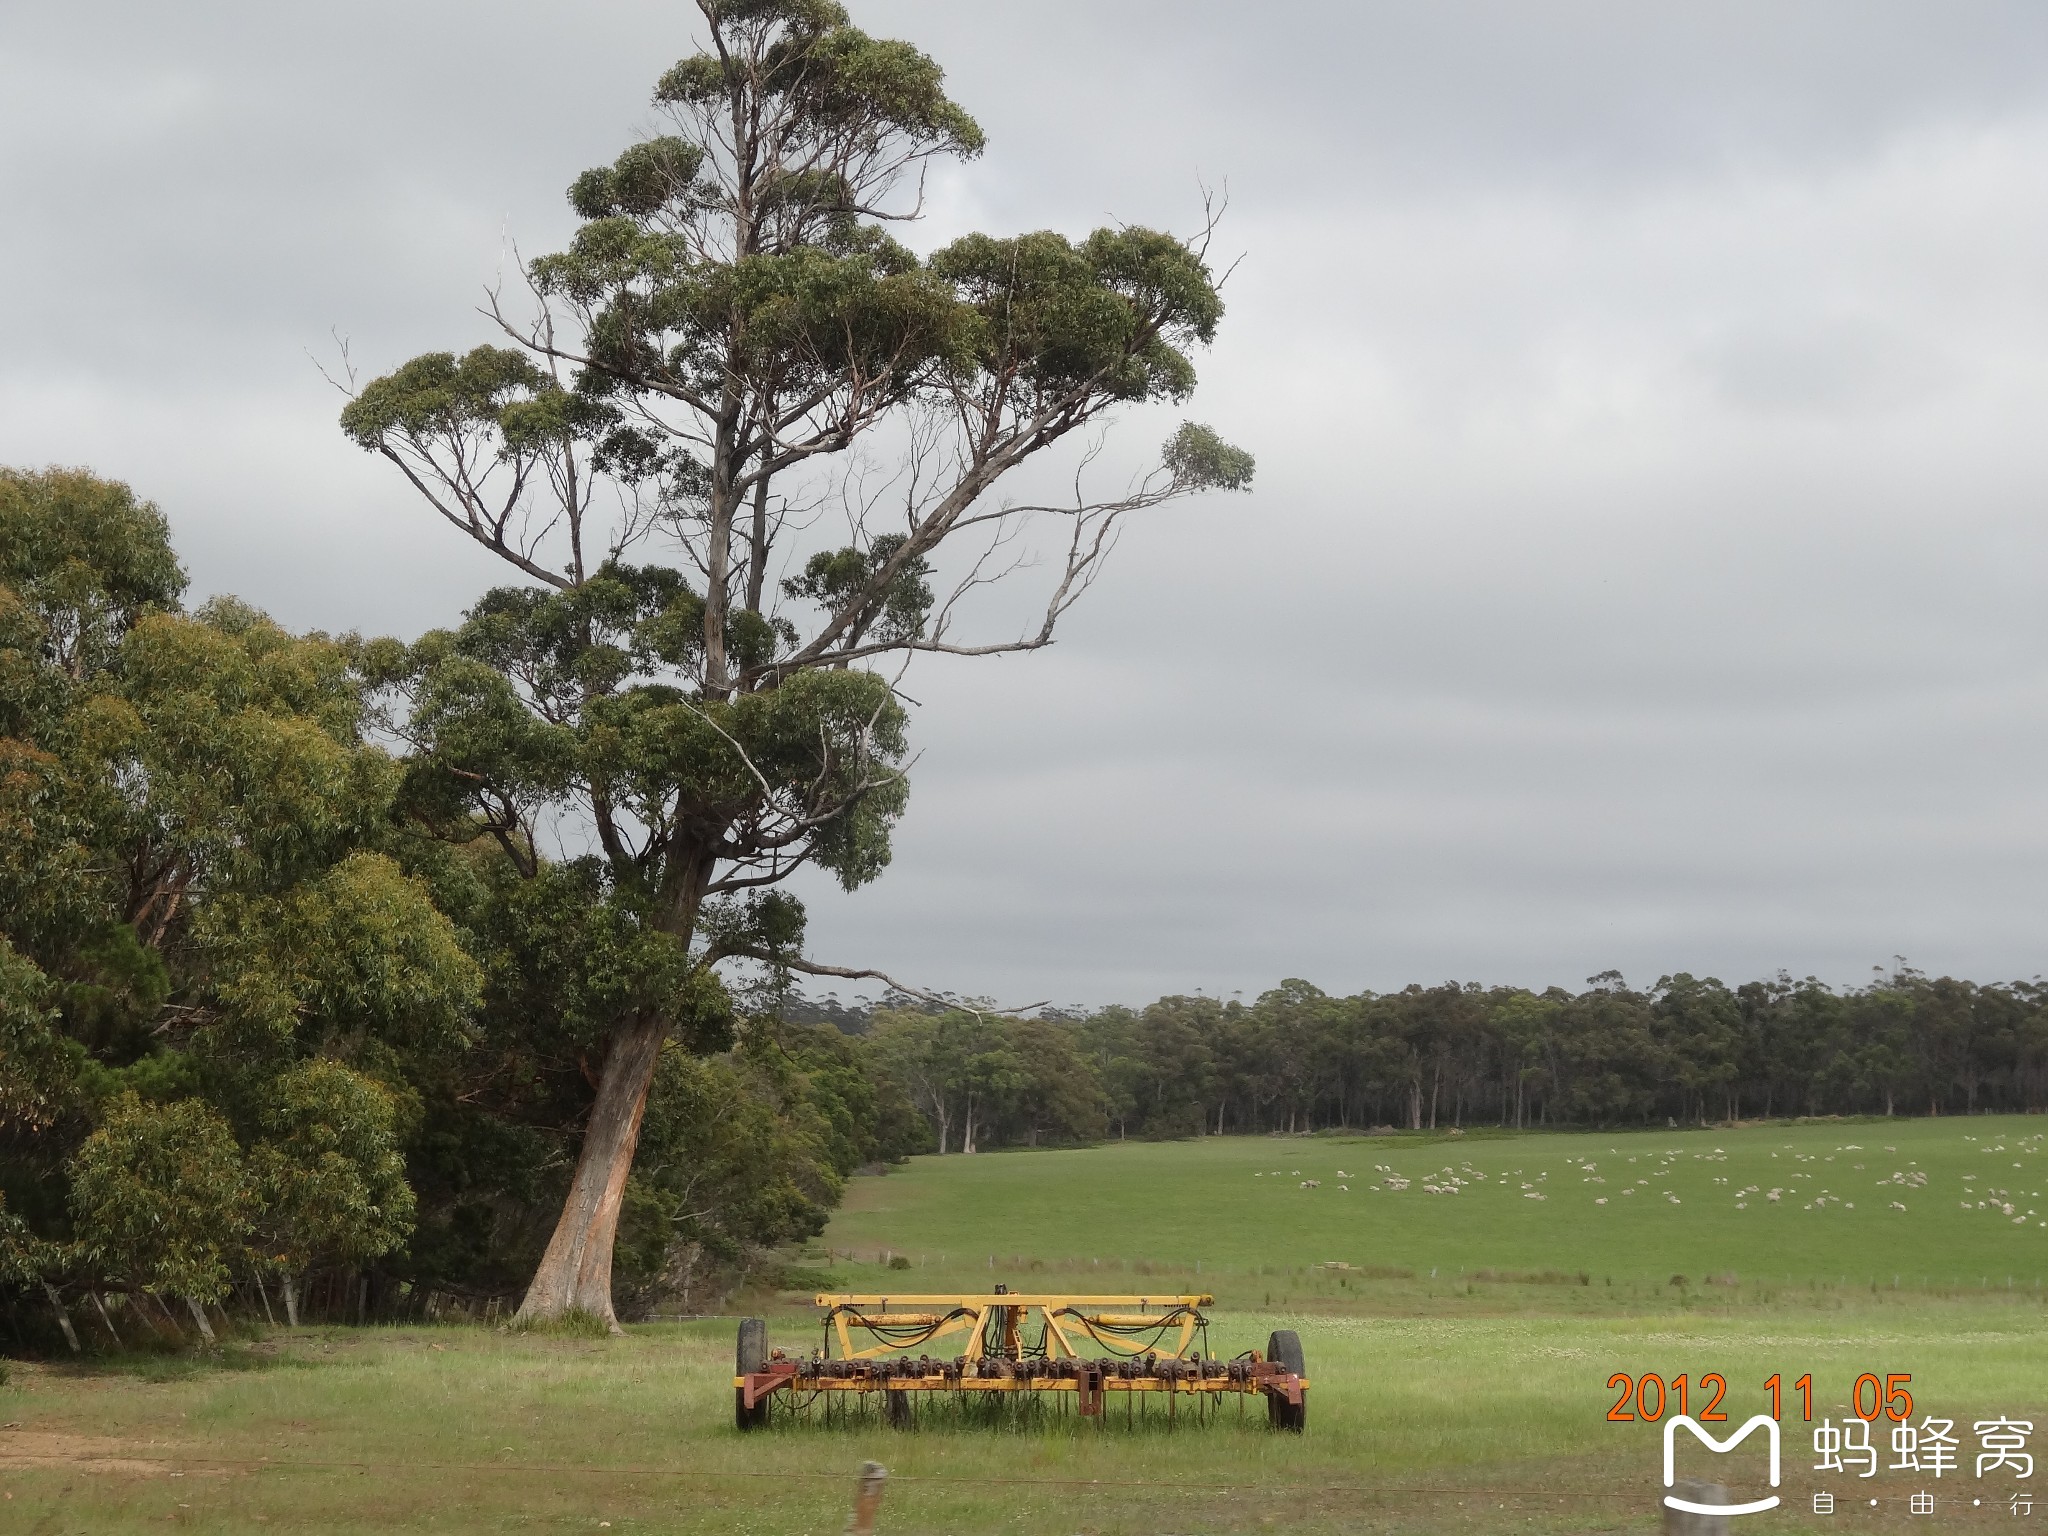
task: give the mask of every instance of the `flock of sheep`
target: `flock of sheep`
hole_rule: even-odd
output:
[[[1510,1187],[1525,1200],[1548,1200],[1546,1170],[1525,1179],[1523,1168],[1492,1175],[1463,1160],[1419,1175],[1404,1175],[1389,1164],[1374,1164],[1375,1177],[1364,1184],[1365,1193],[1404,1192],[1417,1182],[1425,1194],[1449,1197],[1481,1184]],[[1612,1147],[1610,1170],[1623,1183],[1612,1198],[1628,1198],[1641,1192],[1680,1206],[1683,1197],[1653,1181],[1667,1179],[1681,1159],[1711,1163],[1728,1161],[1724,1148],[1707,1152],[1667,1151],[1627,1155]],[[1816,1179],[1828,1176],[1826,1169],[1802,1170],[1795,1167],[1784,1174],[1785,1182],[1767,1188],[1756,1182],[1731,1191],[1735,1210],[1746,1210],[1754,1196],[1769,1204],[1801,1199],[1805,1210],[1816,1211],[1835,1206],[1854,1211],[1856,1202]],[[2017,1226],[2031,1222],[2048,1229],[2048,1215],[2022,1203],[2043,1193],[1983,1184],[1978,1174],[1963,1174],[1966,1196],[1962,1208],[1993,1212]],[[1926,1187],[1929,1175],[1910,1159],[1905,1166],[1875,1180],[1877,1187],[1905,1192]],[[1800,1152],[1790,1144],[1769,1154],[1773,1160],[1787,1154],[1794,1164],[1836,1163],[1838,1157],[1866,1153],[1860,1143],[1840,1145],[1829,1155]],[[1608,1179],[1595,1159],[1566,1155],[1566,1166],[1579,1172],[1582,1186],[1606,1186]],[[2041,1153],[2045,1132],[2006,1145],[2004,1141],[1979,1147],[1986,1154]],[[1296,1178],[1302,1190],[1319,1190],[1323,1180],[1293,1172],[1259,1171],[1253,1177]],[[1349,1194],[1352,1174],[1338,1168],[1336,1190]],[[1869,1172],[1866,1162],[1853,1161],[1835,1174]],[[1903,1201],[1892,1197],[1887,1208],[1903,1212],[1909,1208]],[[1726,1187],[1731,1181],[1725,1176],[1712,1176],[1711,1184]],[[1607,1206],[1610,1195],[1596,1194],[1593,1205]],[[1883,1152],[1897,1154],[1896,1146],[1884,1146]]]

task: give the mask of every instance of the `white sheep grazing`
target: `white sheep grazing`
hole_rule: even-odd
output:
[[[1313,1189],[1319,1187],[1319,1180],[1308,1179],[1302,1181],[1301,1187],[1305,1189]]]

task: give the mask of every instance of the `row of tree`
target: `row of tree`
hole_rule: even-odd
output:
[[[1196,996],[1066,1017],[1014,1020],[969,1011],[836,1010],[841,1028],[861,1031],[876,1071],[919,1108],[939,1152],[1129,1136],[1171,1137],[1380,1127],[1634,1125],[1800,1115],[2033,1111],[2048,1106],[2048,986],[2035,982],[1990,985],[1926,976],[1901,962],[1892,975],[1852,990],[1783,975],[1730,988],[1717,979],[1670,975],[1643,991],[1606,972],[1578,992],[1453,984],[1339,998],[1294,979],[1246,1004]]]
[[[290,632],[230,600],[187,612],[164,518],[125,488],[80,472],[0,472],[0,1305],[20,1333],[67,1325],[74,1307],[131,1329],[198,1324],[237,1287],[292,1316],[307,1276],[343,1270],[384,1292],[415,1283],[465,1295],[517,1295],[539,1258],[584,1130],[606,1032],[622,1008],[659,1007],[678,1023],[660,1049],[618,1228],[619,1290],[627,1305],[715,1285],[756,1250],[816,1231],[855,1167],[918,1146],[923,1127],[835,1029],[766,1025],[619,912],[592,861],[517,862],[493,839],[448,840],[406,805],[422,793],[404,761],[372,737],[390,647]]]

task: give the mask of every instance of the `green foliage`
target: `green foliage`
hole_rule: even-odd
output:
[[[75,683],[106,667],[125,633],[145,614],[176,606],[186,579],[170,548],[167,523],[155,505],[138,501],[127,487],[77,470],[22,471],[0,467],[0,735],[16,735],[63,697],[65,682]]]
[[[1058,1023],[1036,1019],[1013,1020],[955,1010],[938,1014],[898,1011],[879,1014],[867,1043],[877,1067],[933,1122],[939,1151],[974,1150],[983,1143],[1087,1140],[1102,1133],[1104,1092],[1084,1061],[1072,1032]]]
[[[422,887],[382,853],[356,852],[279,896],[226,896],[211,904],[196,935],[214,954],[213,988],[236,1044],[251,1053],[272,1058],[312,1051],[350,1051],[370,1039],[430,1052],[458,1047],[481,990],[481,972]]]
[[[394,1108],[390,1096],[374,1082],[335,1062],[315,1059],[280,1076],[264,1096],[262,1120],[265,1139],[251,1152],[249,1171],[262,1208],[257,1242],[264,1257],[287,1273],[303,1271],[322,1259],[352,1265],[383,1256],[401,1243],[413,1228],[415,1201],[397,1145]]]
[[[662,1052],[643,1123],[640,1151],[623,1214],[615,1264],[626,1297],[700,1293],[743,1271],[750,1252],[817,1234],[839,1196],[845,1171],[832,1165],[832,1127],[806,1075],[788,1056],[761,1044],[707,1060],[672,1044]]]
[[[851,26],[845,9],[826,0],[751,0],[719,7],[722,21],[758,51],[764,65],[756,75],[745,74],[736,58],[699,54],[678,64],[661,78],[657,100],[715,108],[754,96],[797,106],[793,115],[817,139],[828,143],[899,135],[921,147],[942,148],[965,157],[978,153],[984,143],[978,126],[943,94],[938,66],[905,43],[870,38]]]
[[[343,430],[361,446],[373,447],[394,431],[416,437],[455,436],[481,424],[505,428],[505,412],[525,406],[531,420],[534,405],[561,396],[551,378],[520,352],[494,347],[478,347],[459,359],[449,353],[430,353],[413,360],[395,373],[372,383],[345,408],[342,417]],[[508,432],[509,440],[520,440],[522,433]]]
[[[258,1203],[242,1155],[227,1122],[202,1102],[190,1099],[158,1106],[127,1093],[110,1105],[105,1120],[72,1158],[70,1192],[80,1258],[94,1270],[140,1288],[182,1295],[205,1305],[224,1296]]]
[[[934,255],[930,270],[952,287],[971,314],[959,361],[991,379],[1024,384],[1038,408],[1050,407],[1077,392],[1098,393],[1107,401],[1184,400],[1194,389],[1195,374],[1186,349],[1212,340],[1223,308],[1201,257],[1169,235],[1135,228],[1097,231],[1078,245],[1051,231],[1003,239],[979,235],[963,237]]]
[[[159,514],[123,487],[71,471],[38,476],[0,472],[0,833],[0,1189],[7,1191],[8,1275],[0,1275],[0,1307],[29,1270],[63,1285],[98,1280],[215,1300],[256,1261],[245,1244],[260,1216],[268,1261],[359,1263],[394,1250],[413,1220],[394,1104],[418,1105],[409,1078],[466,1051],[483,973],[423,880],[406,873],[390,818],[400,770],[366,735],[364,664],[378,648],[289,632],[228,598],[188,615],[175,609],[182,581]],[[347,1056],[402,1085],[396,1097],[326,1056]]]
[[[1990,987],[1904,971],[1865,988],[1839,992],[1812,980],[1749,983],[1738,989],[1681,972],[1639,992],[1612,972],[1592,978],[1582,993],[1455,984],[1334,998],[1302,980],[1285,981],[1250,1004],[1171,996],[1137,1010],[1113,1006],[1085,1016],[1038,1020],[880,1009],[862,1046],[872,1068],[916,1107],[940,1150],[1081,1140],[1098,1135],[1160,1137],[1378,1127],[1694,1124],[1769,1115],[2032,1108],[2048,1101],[2048,991],[2035,982]]]
[[[47,1245],[39,1241],[26,1222],[7,1208],[4,1195],[0,1195],[0,1286],[23,1287],[41,1279],[50,1258]]]
[[[1162,454],[1162,462],[1176,484],[1190,488],[1242,491],[1250,488],[1256,464],[1252,455],[1225,442],[1209,427],[1194,423],[1184,423],[1169,441]]]
[[[75,1083],[82,1053],[58,1031],[58,1011],[50,1005],[53,990],[47,978],[4,938],[0,936],[0,1139],[24,1149],[29,1139],[47,1132],[75,1109]]]

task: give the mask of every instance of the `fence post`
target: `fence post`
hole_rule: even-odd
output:
[[[854,1536],[872,1536],[887,1474],[885,1468],[877,1462],[867,1461],[862,1464],[853,1510],[846,1529]]]
[[[1707,1514],[1675,1510],[1663,1504],[1663,1536],[1727,1536],[1730,1530],[1729,1517],[1722,1514]],[[1725,1486],[1681,1478],[1668,1492],[1692,1503],[1708,1505],[1721,1505],[1729,1502]]]

